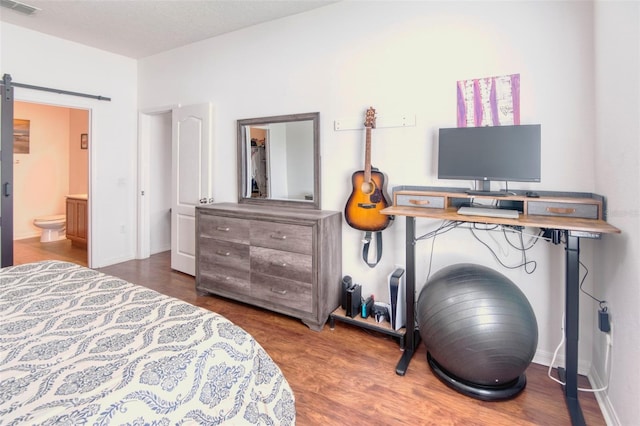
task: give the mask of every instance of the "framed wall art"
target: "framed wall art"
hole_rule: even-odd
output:
[[[13,119],[13,150],[14,154],[29,154],[30,150],[30,120],[22,119]]]

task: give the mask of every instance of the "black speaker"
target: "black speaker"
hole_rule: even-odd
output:
[[[346,312],[347,306],[347,300],[346,302],[347,295],[347,291],[352,285],[352,279],[349,275],[345,275],[342,280],[341,295],[341,306]]]
[[[346,305],[347,303],[346,311],[346,315],[352,318],[354,318],[360,314],[361,300],[361,287],[359,284],[355,284],[347,290],[346,295]]]

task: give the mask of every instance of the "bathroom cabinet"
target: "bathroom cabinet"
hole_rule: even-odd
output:
[[[339,304],[341,273],[341,212],[310,210],[228,203],[202,205],[196,208],[196,289],[200,292],[210,293],[278,312],[297,318],[313,330],[321,330],[331,313]]]
[[[87,197],[80,197],[68,196],[66,203],[66,216],[67,220],[66,229],[66,237],[72,241],[72,245],[83,248],[87,248],[88,224]]]

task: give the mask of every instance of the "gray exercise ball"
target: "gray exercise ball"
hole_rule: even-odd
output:
[[[533,310],[526,297],[518,287],[504,275],[487,267],[473,264],[458,264],[446,267],[433,275],[421,290],[417,305],[417,316],[420,336],[424,342],[430,357],[443,369],[456,380],[485,387],[496,387],[505,386],[523,376],[536,351],[538,338],[537,322]]]

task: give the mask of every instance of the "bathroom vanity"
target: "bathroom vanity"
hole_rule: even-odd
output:
[[[75,195],[68,195],[66,202],[66,237],[72,241],[72,245],[83,248],[87,248],[88,228],[88,221],[87,194],[77,194]]]

